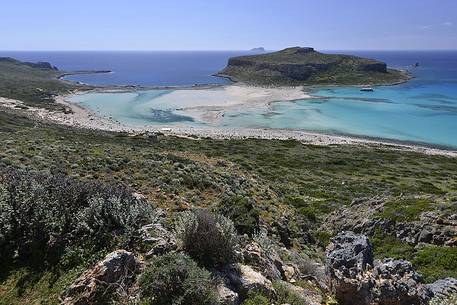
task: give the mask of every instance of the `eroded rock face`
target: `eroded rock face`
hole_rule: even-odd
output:
[[[432,292],[423,282],[422,276],[415,272],[410,262],[402,260],[385,259],[384,261],[373,261],[372,247],[366,236],[354,234],[353,232],[342,232],[333,239],[327,250],[326,265],[326,271],[331,289],[335,294],[339,304],[346,305],[352,304],[365,305],[400,305],[404,304],[417,305],[427,304],[432,296]]]
[[[376,263],[371,275],[374,284],[371,293],[374,304],[386,305],[415,304],[428,304],[428,301],[432,298],[432,293],[423,282],[422,276],[414,270],[410,262],[403,260],[384,259],[382,262]]]
[[[108,255],[93,268],[84,272],[61,296],[61,304],[70,305],[76,304],[80,305],[87,304],[95,304],[100,303],[102,298],[109,296],[114,292],[122,293],[128,290],[135,280],[136,274],[140,269],[140,263],[135,257],[133,253],[123,250],[116,250]]]
[[[326,263],[326,271],[329,281],[329,287],[335,293],[338,300],[342,305],[347,304],[370,304],[370,291],[372,284],[370,278],[366,276],[365,272],[367,268],[372,266],[373,262],[372,246],[364,235],[357,235],[351,232],[343,232],[333,238],[327,250]]]

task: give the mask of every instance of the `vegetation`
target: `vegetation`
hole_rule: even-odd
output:
[[[114,186],[106,185],[96,182],[79,182],[61,175],[50,175],[27,173],[10,168],[0,169],[0,235],[1,257],[3,262],[15,259],[40,265],[44,263],[55,264],[64,256],[68,260],[75,259],[79,249],[91,249],[95,252],[108,246],[116,239],[117,243],[121,242],[125,248],[131,245],[140,225],[146,223],[153,210],[150,205],[135,198],[128,189],[122,186]],[[119,232],[117,236],[112,236],[114,231]]]
[[[409,77],[406,73],[398,70],[387,69],[385,63],[375,60],[353,56],[336,54],[325,54],[315,51],[311,48],[306,48],[294,47],[271,53],[230,58],[227,66],[219,75],[228,77],[234,80],[256,85],[350,85],[373,84],[383,84],[394,83],[405,80]]]
[[[392,236],[385,236],[381,237],[379,235],[371,239],[374,247],[375,257],[380,258],[389,257],[399,259],[403,259],[411,261],[416,270],[424,276],[424,280],[429,283],[436,281],[438,279],[446,277],[457,277],[457,247],[441,247],[429,245],[417,248],[401,241]]]
[[[223,266],[237,261],[236,251],[238,247],[238,238],[233,223],[227,218],[221,215],[215,215],[206,210],[195,210],[191,212],[184,212],[179,215],[176,226],[177,236],[181,240],[183,249],[194,259],[202,265],[208,267],[212,267]]]
[[[432,209],[430,200],[421,198],[418,199],[414,198],[408,198],[404,199],[400,199],[392,201],[386,203],[383,211],[380,216],[383,218],[395,221],[411,221],[418,220],[421,213]]]
[[[60,81],[56,78],[60,73],[54,69],[44,66],[40,68],[31,64],[22,62],[9,58],[0,58],[0,96],[8,98],[15,99],[22,101],[28,106],[40,107],[53,110],[62,108],[54,102],[54,95],[61,93],[65,93],[78,86]]]
[[[142,297],[145,304],[158,305],[196,305],[194,304],[209,305],[216,304],[216,295],[214,283],[209,272],[201,268],[190,258],[182,254],[168,254],[154,259],[142,274],[139,283]]]
[[[178,254],[153,259],[140,284],[145,301],[183,304],[197,297],[201,305],[212,300],[213,288],[209,274],[203,267],[212,268],[237,259],[234,254],[237,244],[236,232],[249,235],[267,249],[269,243],[294,249],[301,257],[281,257],[286,262],[292,262],[307,274],[313,273],[309,257],[320,259],[331,235],[322,229],[323,218],[330,212],[359,198],[376,197],[390,198],[381,216],[392,220],[413,221],[424,211],[442,209],[454,214],[457,198],[457,163],[454,158],[422,154],[399,150],[388,150],[381,146],[317,146],[290,140],[233,139],[229,140],[194,139],[160,135],[153,137],[143,134],[114,133],[68,128],[29,120],[17,110],[0,110],[0,246],[2,267],[0,271],[0,304],[56,303],[58,294],[89,265],[115,248],[122,247],[143,255],[137,244],[137,229],[148,220],[153,208],[147,201],[167,210],[169,217],[185,210],[180,221],[182,247],[189,256]],[[455,276],[455,248],[428,246],[415,248],[388,236],[378,236],[373,239],[377,258],[386,256],[409,259],[429,282],[438,277]],[[14,77],[25,77],[17,72],[7,75],[9,86],[0,80],[0,96],[24,99],[31,105],[55,107],[51,102],[36,95],[37,87],[54,94],[67,88],[53,88],[55,71],[42,71],[21,90],[10,84]],[[170,278],[178,278],[171,302],[164,293]],[[271,301],[264,296],[251,294],[244,304],[261,304]],[[293,302],[291,292],[280,290],[285,302]],[[30,66],[19,64],[19,71],[28,71]],[[146,201],[132,195],[133,191],[145,196]],[[209,214],[209,209],[225,216]],[[267,239],[265,229],[269,230],[268,234],[274,241]],[[46,84],[38,86],[38,79]],[[281,239],[285,232],[288,240]]]
[[[273,284],[276,294],[273,302],[269,297],[265,295],[260,292],[253,292],[249,293],[247,299],[241,305],[269,305],[273,303],[276,304],[304,305],[308,304],[307,299],[298,292],[291,289],[289,284],[281,281],[275,281]]]

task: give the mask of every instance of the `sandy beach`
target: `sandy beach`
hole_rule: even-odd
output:
[[[132,126],[120,123],[111,119],[98,116],[87,109],[70,102],[68,98],[80,92],[74,92],[70,94],[56,97],[56,102],[72,110],[67,113],[56,111],[51,111],[41,108],[27,107],[20,101],[0,97],[0,107],[25,114],[32,118],[58,124],[87,129],[140,134],[149,132],[154,133],[158,132],[170,135],[183,136],[211,137],[217,139],[235,139],[250,138],[286,140],[291,139],[297,140],[307,144],[322,145],[364,145],[379,146],[390,149],[407,150],[428,154],[457,157],[457,151],[386,140],[338,135],[329,135],[299,130],[281,129],[220,128],[200,128],[188,126],[164,125]],[[312,98],[299,87],[295,88],[262,88],[235,85],[231,86],[225,86],[221,89],[215,90],[212,99],[200,97],[206,96],[201,89],[181,89],[163,97],[167,103],[167,99],[185,98],[189,106],[182,109],[182,112],[195,117],[205,117],[209,121],[217,119],[218,115],[226,109],[232,107],[243,107],[260,103],[267,105],[275,101],[291,100]]]

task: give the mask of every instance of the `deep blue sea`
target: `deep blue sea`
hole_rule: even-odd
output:
[[[317,88],[312,94],[322,97],[319,99],[273,103],[269,109],[250,107],[251,108],[229,110],[217,127],[285,128],[317,131],[327,133],[367,136],[448,146],[457,148],[457,51],[342,51],[341,53],[351,54],[378,59],[387,62],[390,67],[409,69],[416,78],[402,85],[376,87],[374,92],[361,92],[357,87]],[[88,75],[75,77],[70,79],[97,85],[116,84],[175,86],[199,84],[226,84],[227,80],[210,76],[225,67],[228,57],[245,54],[253,54],[248,51],[206,52],[0,52],[0,56],[9,56],[28,61],[48,61],[63,70],[113,70],[111,74]],[[90,95],[78,97],[75,101],[100,113],[127,123],[169,125],[174,123],[203,126],[208,125],[203,122],[197,122],[173,113],[173,107],[162,109],[155,108],[154,99],[171,91],[148,91],[115,96],[111,95]],[[166,121],[157,111],[167,111]],[[411,69],[412,64],[418,62],[421,66]]]

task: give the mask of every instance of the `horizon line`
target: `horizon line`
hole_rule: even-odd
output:
[[[183,49],[155,49],[157,50],[149,49],[95,49],[64,49],[56,50],[34,49],[36,50],[28,49],[18,49],[4,50],[0,49],[0,52],[228,52],[251,51],[255,51],[251,49],[187,49],[189,50]],[[320,51],[457,51],[457,47],[456,49],[320,49],[314,48],[315,50]],[[280,51],[286,48],[281,49],[265,49],[266,52],[271,52]]]

